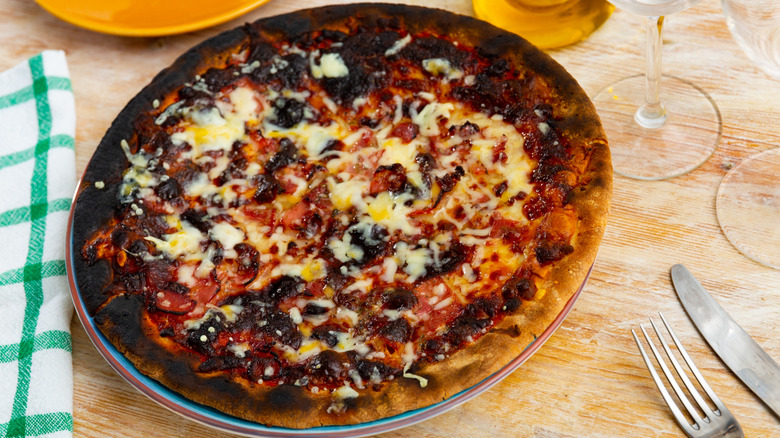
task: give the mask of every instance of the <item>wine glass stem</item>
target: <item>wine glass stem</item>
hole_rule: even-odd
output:
[[[666,110],[660,101],[661,85],[661,75],[662,65],[661,61],[662,49],[662,32],[664,17],[647,17],[646,22],[647,35],[646,82],[645,101],[635,114],[635,120],[640,126],[651,129],[660,127],[667,121],[667,115]]]

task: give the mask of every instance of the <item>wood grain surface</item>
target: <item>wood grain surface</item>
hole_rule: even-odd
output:
[[[706,0],[667,19],[664,41],[664,72],[694,81],[716,100],[723,117],[723,135],[715,153],[704,165],[689,174],[666,181],[646,182],[616,176],[612,213],[592,276],[570,315],[546,344],[516,372],[482,395],[442,415],[403,430],[387,433],[382,437],[632,437],[683,436],[653,385],[629,331],[662,310],[710,383],[740,421],[747,437],[780,436],[780,422],[714,355],[685,314],[670,284],[669,269],[673,263],[684,263],[755,340],[780,361],[780,271],[761,266],[740,254],[721,233],[715,213],[715,192],[728,167],[755,153],[780,146],[780,81],[772,80],[749,62],[730,37],[717,0]],[[160,38],[128,38],[97,34],[60,21],[29,0],[0,0],[0,71],[10,67],[45,49],[65,49],[76,99],[77,121],[76,152],[79,175],[116,114],[155,74],[191,46],[215,34],[254,19],[306,7],[339,3],[335,0],[275,0],[232,22],[189,34]],[[74,376],[74,436],[81,437],[210,437],[224,434],[179,417],[149,400],[119,377],[91,344],[77,318],[72,321]],[[565,66],[591,96],[614,80],[644,71],[644,19],[618,9],[604,26],[582,43],[548,52]],[[470,0],[415,0],[406,2],[436,7],[473,15]]]

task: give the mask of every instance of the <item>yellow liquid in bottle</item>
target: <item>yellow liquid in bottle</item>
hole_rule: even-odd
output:
[[[561,47],[583,40],[605,22],[614,10],[614,6],[606,0],[473,0],[473,5],[476,16],[497,26],[518,34],[540,48],[544,49]]]

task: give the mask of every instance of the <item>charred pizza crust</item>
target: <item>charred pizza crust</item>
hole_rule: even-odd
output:
[[[117,144],[134,136],[134,120],[152,107],[154,100],[164,101],[193,77],[221,65],[237,50],[259,42],[288,41],[301,34],[322,29],[343,30],[357,23],[368,29],[386,27],[389,22],[411,33],[427,32],[443,35],[477,48],[483,57],[510,60],[518,68],[533,72],[540,86],[548,87],[551,95],[547,102],[551,107],[559,133],[567,138],[572,150],[584,157],[580,179],[583,183],[571,192],[567,201],[577,212],[576,235],[572,244],[575,251],[554,264],[544,286],[547,292],[541,300],[523,301],[522,308],[502,320],[477,341],[441,362],[417,364],[411,371],[429,380],[423,389],[415,379],[397,379],[379,390],[361,389],[359,397],[345,400],[347,410],[338,416],[327,412],[332,400],[327,393],[315,394],[295,385],[282,385],[271,388],[250,383],[218,371],[210,373],[196,372],[200,360],[196,354],[160,336],[155,326],[144,316],[142,299],[137,295],[123,295],[109,301],[103,290],[112,280],[111,268],[103,261],[91,265],[79,257],[74,257],[75,274],[80,292],[90,314],[108,339],[143,372],[190,399],[236,416],[268,425],[291,428],[308,428],[323,425],[361,423],[391,416],[439,402],[483,380],[520,354],[530,342],[547,328],[583,282],[594,260],[604,230],[611,192],[611,163],[606,138],[592,104],[573,78],[548,56],[521,38],[474,19],[439,10],[398,5],[357,4],[312,9],[260,20],[217,36],[190,50],[159,74],[121,112],[102,140],[84,175],[73,213],[73,248],[81,248],[93,232],[114,217],[122,175],[129,164]],[[97,181],[105,182],[106,188],[101,190],[94,187]]]

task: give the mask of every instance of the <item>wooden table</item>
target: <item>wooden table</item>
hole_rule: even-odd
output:
[[[707,91],[718,104],[723,118],[723,135],[715,154],[700,168],[684,176],[665,181],[644,182],[616,176],[611,218],[592,276],[570,315],[550,340],[526,364],[488,392],[440,416],[404,430],[388,433],[385,437],[483,437],[682,436],[642,363],[629,330],[662,310],[686,344],[698,366],[741,423],[747,436],[780,436],[779,420],[730,372],[704,342],[684,312],[670,284],[668,270],[673,263],[685,263],[731,314],[776,360],[780,358],[780,272],[754,263],[735,250],[720,231],[715,214],[715,192],[728,167],[757,152],[780,146],[780,84],[752,66],[730,37],[717,0],[706,0],[695,7],[672,16],[667,22],[664,52],[664,72],[691,80]],[[303,7],[337,2],[333,0],[272,1],[242,18],[207,30],[166,38],[126,38],[96,34],[59,21],[29,0],[0,0],[0,71],[12,66],[45,49],[65,49],[75,93],[78,124],[76,137],[77,169],[80,174],[106,129],[124,104],[161,69],[195,43],[246,21]],[[74,379],[74,432],[76,437],[213,437],[215,431],[177,416],[147,399],[119,377],[93,347],[76,317],[72,322]],[[643,71],[644,19],[618,10],[602,28],[581,44],[549,52],[578,79],[590,95],[618,78]],[[439,7],[472,15],[470,0],[419,0],[407,2]]]

